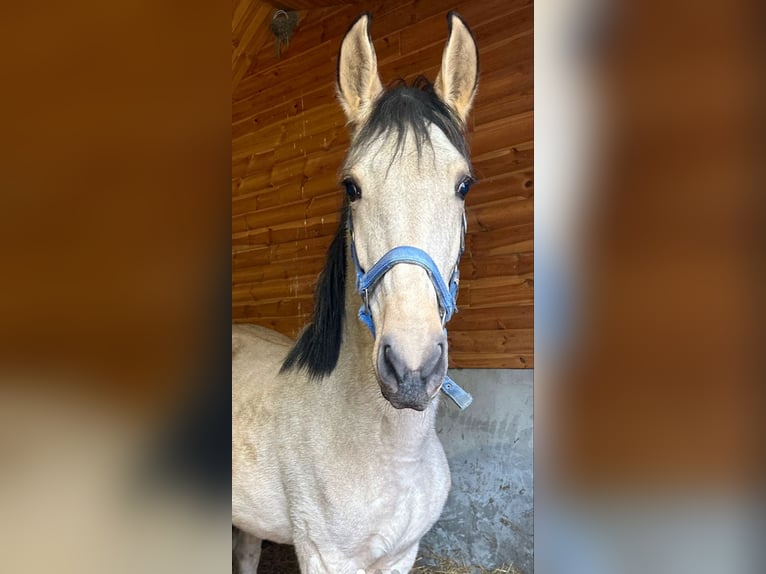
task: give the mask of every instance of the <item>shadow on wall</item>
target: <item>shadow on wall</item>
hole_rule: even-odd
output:
[[[439,559],[449,558],[463,564],[476,565],[489,569],[505,567],[510,564],[525,574],[533,573],[533,370],[500,370],[466,369],[450,371],[450,376],[474,396],[474,403],[462,413],[448,401],[442,401],[436,427],[449,461],[452,477],[452,489],[440,519],[422,541],[421,554]]]

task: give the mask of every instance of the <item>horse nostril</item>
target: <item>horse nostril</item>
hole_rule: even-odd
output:
[[[431,354],[422,365],[421,372],[424,379],[429,377],[437,372],[441,367],[444,359],[445,351],[445,347],[444,342],[439,342],[434,348]]]
[[[405,371],[405,365],[401,359],[390,344],[383,344],[382,351],[385,366],[387,367],[387,373],[390,377],[395,379],[395,383],[397,384],[401,382]]]

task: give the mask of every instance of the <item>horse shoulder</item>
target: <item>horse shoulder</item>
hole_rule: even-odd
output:
[[[277,426],[276,421],[282,409],[279,388],[286,383],[279,374],[279,369],[291,343],[289,339],[273,331],[253,325],[234,325],[232,331],[232,520],[235,525],[256,536],[289,543],[290,524],[286,507],[286,497],[279,470],[279,450],[273,439]]]

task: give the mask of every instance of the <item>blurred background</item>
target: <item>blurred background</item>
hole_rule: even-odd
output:
[[[127,6],[77,0],[3,6],[0,21],[3,125],[0,158],[0,563],[3,572],[154,572],[227,570],[230,561],[229,410],[231,63],[231,5],[224,3],[139,0]],[[763,533],[762,365],[758,354],[763,342],[763,7],[755,2],[547,1],[535,5],[535,512],[535,560],[538,573],[756,572],[763,568],[757,550]]]
[[[0,572],[213,572],[230,557],[230,215],[230,6],[226,3],[140,0],[126,4],[76,0],[72,2],[13,3],[0,9],[2,137],[0,141],[0,483]]]
[[[613,2],[586,0],[574,2],[537,2],[535,15],[536,269],[535,315],[536,553],[538,572],[758,572],[754,541],[763,535],[758,509],[762,502],[762,371],[757,370],[757,350],[762,347],[763,241],[758,241],[764,218],[762,38],[753,24],[764,16],[760,7],[748,2]]]

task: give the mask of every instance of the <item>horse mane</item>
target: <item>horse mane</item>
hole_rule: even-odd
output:
[[[319,277],[314,296],[314,310],[311,322],[304,328],[296,342],[290,350],[281,367],[280,374],[295,367],[305,369],[310,379],[318,380],[330,374],[336,367],[341,349],[345,308],[345,290],[347,270],[346,251],[347,246],[346,235],[346,226],[348,205],[346,200],[343,206],[339,225],[334,238],[328,249],[325,266]]]
[[[429,126],[432,124],[443,132],[451,144],[457,149],[470,165],[470,156],[465,136],[465,126],[455,112],[437,96],[432,83],[423,76],[418,76],[410,86],[402,79],[396,80],[378,97],[368,120],[361,128],[352,141],[352,148],[346,160],[346,164],[352,163],[363,150],[385,132],[396,133],[396,146],[391,162],[403,151],[406,138],[409,133],[413,134],[419,157],[425,143],[431,144]]]
[[[470,164],[468,149],[464,134],[464,126],[456,114],[435,95],[432,84],[421,75],[409,86],[402,80],[397,80],[378,98],[368,120],[354,138],[346,162],[347,164],[368,145],[385,132],[391,131],[397,136],[396,150],[392,157],[392,162],[402,150],[408,133],[413,134],[419,155],[425,143],[430,144],[429,124],[433,124],[443,132],[448,139]],[[347,254],[346,227],[349,206],[347,200],[343,205],[339,226],[327,253],[326,263],[319,277],[314,296],[314,311],[311,321],[303,330],[282,364],[280,374],[295,368],[305,370],[311,380],[320,380],[333,372],[338,362],[342,342],[347,270]]]

